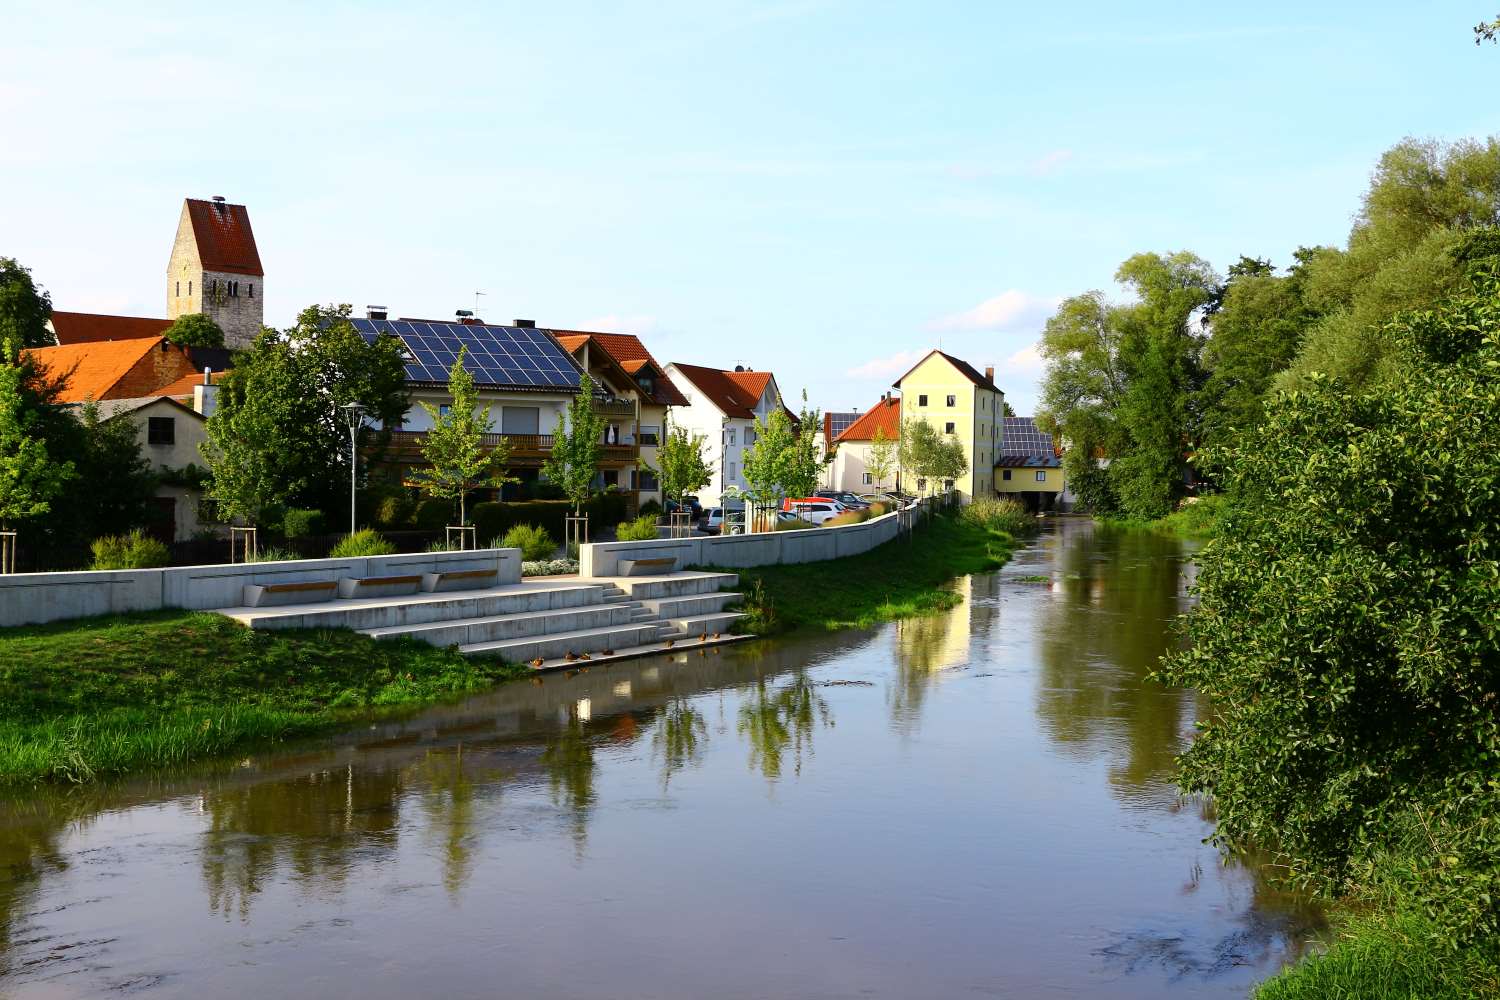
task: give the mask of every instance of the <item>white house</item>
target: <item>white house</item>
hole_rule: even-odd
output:
[[[867,467],[877,432],[894,444],[900,439],[901,399],[893,395],[888,395],[833,438],[833,459],[829,465],[827,478],[830,488],[859,494],[874,492],[880,488],[891,489],[898,487],[899,471],[895,468],[879,483]]]
[[[739,367],[733,370],[722,370],[674,362],[666,366],[668,375],[689,402],[687,406],[674,408],[672,418],[675,425],[706,437],[706,460],[714,474],[709,485],[698,493],[703,506],[719,506],[724,491],[731,487],[746,488],[748,484],[743,475],[745,451],[754,443],[756,421],[765,422],[777,408],[785,409],[780,391],[772,374]]]

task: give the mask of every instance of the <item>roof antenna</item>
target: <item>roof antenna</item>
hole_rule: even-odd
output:
[[[475,291],[475,307],[474,314],[476,317],[480,315],[479,308],[479,301],[480,297],[486,295],[487,293],[480,291]]]

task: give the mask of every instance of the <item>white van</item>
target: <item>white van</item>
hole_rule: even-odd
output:
[[[801,519],[815,525],[821,525],[826,521],[842,512],[842,505],[832,499],[822,502],[794,502],[790,505],[792,513]]]

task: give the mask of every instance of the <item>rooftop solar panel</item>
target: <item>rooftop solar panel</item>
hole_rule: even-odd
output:
[[[830,436],[835,438],[855,422],[862,414],[856,411],[840,412],[834,411],[828,413]]]
[[[1002,429],[1001,451],[1007,455],[1029,455],[1050,457],[1055,454],[1051,435],[1043,433],[1036,428],[1033,418],[1027,417],[1006,417]]]
[[[465,367],[481,386],[576,389],[580,383],[579,370],[569,355],[551,338],[534,329],[498,326],[350,319],[353,326],[368,342],[385,333],[400,337],[412,359],[405,365],[408,381],[447,382],[448,372],[462,347],[465,351]]]

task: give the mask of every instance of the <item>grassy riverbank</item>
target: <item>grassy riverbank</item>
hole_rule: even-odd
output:
[[[1213,537],[1217,530],[1219,520],[1224,511],[1225,497],[1216,494],[1203,497],[1162,518],[1149,521],[1105,517],[1097,519],[1111,528],[1130,530],[1148,530],[1190,539],[1207,539]]]
[[[746,594],[747,630],[766,636],[806,627],[830,629],[867,626],[883,621],[932,613],[950,608],[961,599],[945,586],[958,576],[995,570],[1009,560],[1016,545],[1016,535],[993,526],[980,516],[937,515],[918,528],[911,540],[898,539],[861,555],[828,562],[733,570],[741,576],[741,590]],[[1034,518],[1011,526],[1034,531]]]
[[[462,696],[527,672],[523,667],[465,657],[416,642],[381,642],[347,631],[254,632],[216,614],[167,612],[155,614],[104,618],[0,630],[0,785],[54,780],[75,782],[183,763],[334,728],[395,709]]]

